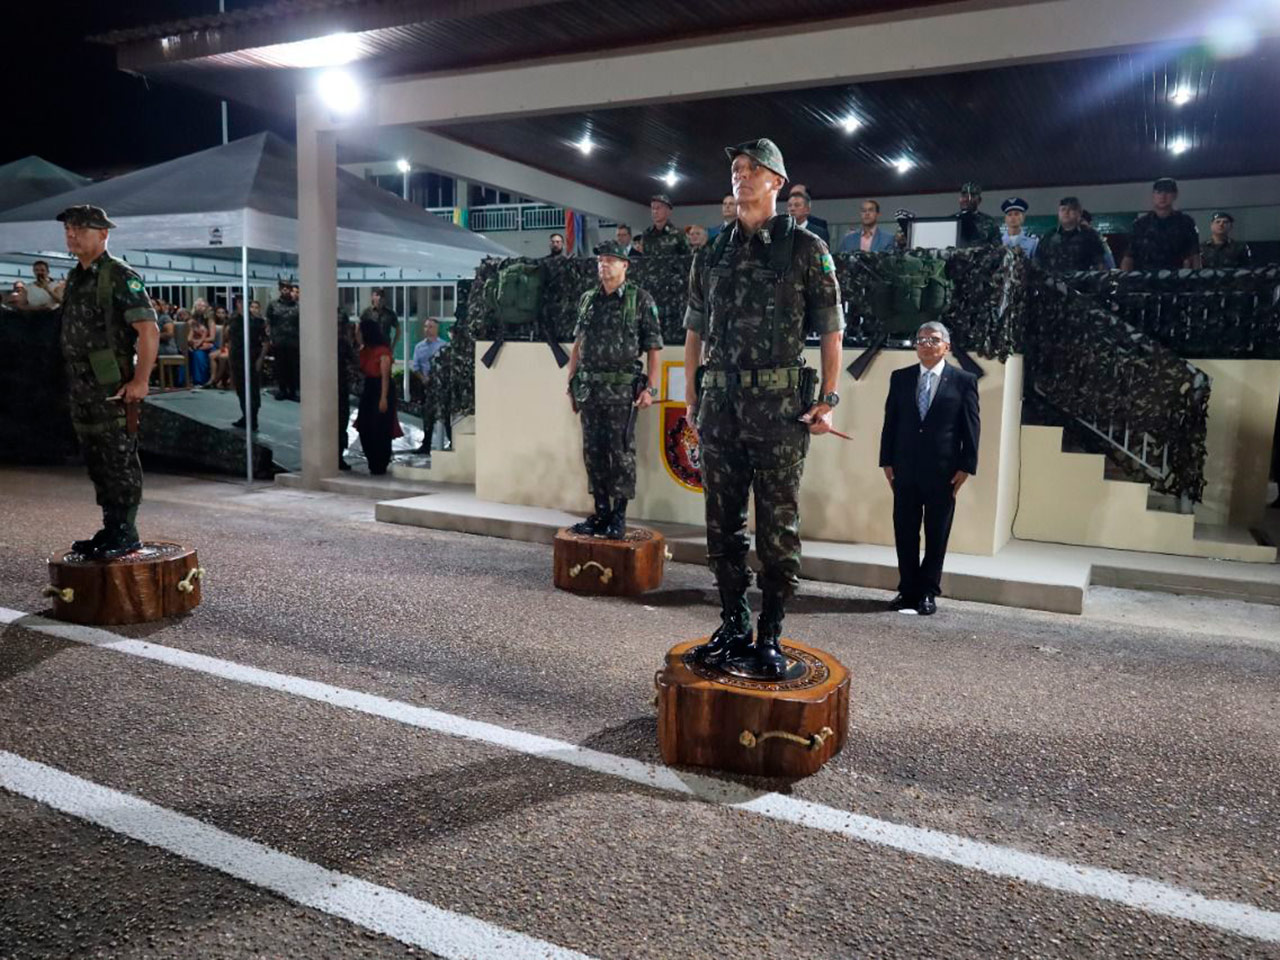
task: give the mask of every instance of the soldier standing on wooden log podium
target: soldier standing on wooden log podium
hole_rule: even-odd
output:
[[[577,324],[568,367],[568,393],[582,421],[584,457],[589,487],[594,503],[594,514],[571,528],[572,533],[618,539],[626,537],[626,503],[635,496],[636,471],[634,429],[636,412],[652,405],[657,396],[656,378],[662,341],[658,309],[651,295],[626,278],[630,257],[617,241],[605,241],[596,248],[599,284],[584,294],[579,303]],[[640,354],[647,355],[647,375],[641,370]]]
[[[141,278],[130,266],[107,253],[108,231],[116,226],[100,207],[85,205],[66,208],[56,219],[64,224],[67,249],[79,261],[66,278],[60,348],[67,368],[72,422],[103,514],[103,526],[91,539],[75,541],[72,552],[89,559],[114,560],[141,547],[135,519],[142,497],[142,474],[136,435],[140,402],[148,395],[150,373],[155,362],[159,341],[157,319]]]
[[[810,435],[829,432],[841,360],[844,321],[834,263],[822,239],[796,226],[789,215],[774,216],[776,198],[787,178],[781,152],[770,139],[758,139],[727,148],[738,218],[692,261],[686,317],[685,369],[698,373],[685,379],[688,419],[699,433],[705,501],[709,564],[715,575],[722,607],[720,628],[694,653],[698,662],[762,679],[782,678],[788,666],[779,644],[785,603],[798,586],[800,555],[798,495]],[[754,487],[757,520],[756,539],[763,603],[755,644],[746,594],[749,585],[747,521],[747,497]],[[814,402],[817,373],[805,365],[802,350],[809,330],[821,336],[821,396]]]

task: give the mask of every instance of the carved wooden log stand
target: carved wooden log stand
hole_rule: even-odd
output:
[[[669,558],[663,536],[655,531],[642,527],[629,527],[623,540],[611,540],[573,533],[566,527],[557,533],[554,543],[554,583],[557,588],[574,592],[623,596],[635,596],[661,586],[665,560]]]
[[[48,559],[50,583],[43,594],[53,600],[53,617],[69,622],[97,625],[118,625],[151,621],[188,612],[199,604],[204,570],[199,566],[196,551],[171,542],[147,542],[139,549],[113,561],[89,560],[69,551],[59,551]]]

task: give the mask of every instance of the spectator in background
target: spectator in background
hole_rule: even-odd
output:
[[[839,248],[840,252],[884,252],[892,250],[894,245],[893,235],[879,226],[880,204],[875,200],[869,199],[862,202],[860,208],[860,229],[849,233],[843,237]]]
[[[639,235],[633,236],[632,247],[632,251],[633,255],[637,253],[643,255],[644,251],[643,234]]]
[[[23,310],[28,309],[28,303],[26,285],[22,280],[16,280],[12,282],[10,291],[4,296],[4,305],[12,309]]]
[[[718,235],[721,231],[732,227],[737,218],[737,201],[733,194],[727,194],[722,200],[722,220],[719,225],[709,230],[709,237],[713,238]]]
[[[179,308],[176,313],[168,316],[158,316],[159,328],[158,357],[169,356],[181,356],[182,352],[177,340],[177,323],[189,324],[190,316],[186,309]],[[175,371],[177,386],[185,386],[187,374],[185,367],[179,366]]]
[[[1206,268],[1245,268],[1251,265],[1251,252],[1247,244],[1232,240],[1230,235],[1234,226],[1234,216],[1230,213],[1223,210],[1214,213],[1211,219],[1211,239],[1201,246],[1201,265]],[[30,289],[28,293],[29,299],[31,294]]]
[[[994,245],[1002,242],[999,226],[993,217],[981,212],[979,208],[982,198],[982,187],[974,181],[968,181],[961,186],[958,200],[959,210],[955,216],[958,224],[957,248],[963,249],[986,245]]]
[[[563,257],[565,254],[565,243],[563,235],[558,233],[552,233],[549,239],[549,253],[542,259],[549,259]]]
[[[371,319],[360,319],[360,335],[362,346],[359,352],[359,366],[364,378],[355,426],[361,438],[361,444],[371,475],[384,475],[391,459],[392,441],[403,435],[396,413],[394,392],[390,388],[392,352],[378,323]]]
[[[1028,205],[1024,199],[1017,197],[1011,197],[1002,202],[1001,207],[1004,218],[1004,225],[1002,229],[1002,244],[1007,247],[1021,249],[1029,259],[1034,255],[1038,242],[1037,238],[1030,236],[1024,232],[1023,226]]]
[[[629,256],[633,251],[633,239],[631,227],[627,224],[621,223],[616,226],[615,237],[616,241]]]
[[[641,236],[643,253],[648,256],[671,254],[686,254],[690,252],[690,246],[686,234],[669,221],[673,206],[670,197],[664,194],[651,196],[650,207],[652,224]]]
[[[788,210],[796,219],[798,224],[820,236],[829,245],[829,226],[826,220],[813,214],[810,209],[811,203],[811,196],[806,185],[802,183],[795,183],[789,188]],[[792,210],[790,204],[790,197],[797,195],[802,195],[805,203],[805,222],[801,225],[800,220]]]
[[[248,345],[248,390],[245,385],[245,333],[243,312],[239,307],[242,298],[236,297],[233,303],[235,308],[229,324],[227,340],[229,344],[229,368],[241,411],[241,417],[231,426],[244,427],[248,424],[251,431],[257,430],[261,398],[260,384],[263,358],[267,336],[265,319],[262,314],[259,302],[255,300],[249,302]]]
[[[1039,240],[1034,258],[1045,269],[1052,272],[1066,272],[1104,269],[1106,245],[1095,231],[1081,226],[1081,204],[1077,197],[1070,196],[1060,199],[1058,211],[1058,225]]]
[[[1105,268],[1109,270],[1115,270],[1117,265],[1112,251],[1105,238],[1098,234],[1103,241],[1104,260]],[[1081,214],[1081,227],[1093,230],[1093,218],[1091,213],[1086,209],[1082,209]]]
[[[1177,270],[1185,267],[1195,268],[1200,266],[1199,233],[1192,217],[1174,208],[1178,195],[1178,189],[1175,179],[1164,177],[1153,182],[1152,209],[1135,220],[1131,236],[1129,250],[1121,261],[1124,270]]]
[[[276,399],[283,401],[300,401],[300,326],[299,287],[286,280],[279,280],[279,297],[269,304],[266,313],[267,335],[271,343],[274,372],[277,384]]]
[[[787,210],[796,222],[796,227],[808,230],[821,238],[825,243],[829,243],[829,235],[825,222],[811,216],[811,207],[809,194],[793,189],[787,201]]]
[[[38,310],[52,309],[61,303],[63,284],[54,282],[51,278],[48,262],[42,260],[37,260],[32,265],[35,280],[26,289],[27,309]]]
[[[415,345],[411,366],[411,397],[423,404],[422,416],[424,431],[424,440],[416,452],[429,454],[432,448],[432,436],[437,413],[433,408],[429,408],[432,394],[428,387],[432,372],[432,364],[437,356],[448,344],[439,337],[439,324],[437,318],[428,318],[424,325],[424,339]]]
[[[377,322],[390,349],[395,357],[400,335],[400,322],[398,316],[385,301],[385,291],[381,288],[373,288],[371,292],[371,304],[361,313],[360,320],[370,319]]]
[[[688,231],[688,237],[690,246],[692,250],[696,250],[706,246],[709,240],[709,235],[707,229],[700,225],[692,225]]]
[[[215,311],[215,348],[210,355],[211,367],[209,386],[219,389],[228,389],[230,385],[229,356],[229,318],[226,308],[219,306]],[[238,297],[235,302],[240,302]]]
[[[188,362],[194,385],[203,385],[209,381],[211,369],[211,354],[214,348],[214,336],[206,320],[207,314],[196,314],[187,328]]]

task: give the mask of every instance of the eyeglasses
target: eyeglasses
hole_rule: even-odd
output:
[[[947,342],[937,337],[926,337],[924,338],[918,338],[914,341],[917,346],[937,346]]]

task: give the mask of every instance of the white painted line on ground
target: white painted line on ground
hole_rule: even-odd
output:
[[[1156,915],[1199,923],[1258,940],[1280,943],[1280,914],[1243,903],[1208,898],[1186,889],[1115,870],[1082,865],[929,829],[890,822],[775,793],[761,793],[731,782],[611,755],[565,742],[294,676],[277,673],[153,643],[125,638],[98,628],[62,623],[0,606],[0,624],[14,624],[39,633],[328,704],[436,732],[480,742],[627,780],[648,787],[690,796],[778,820],[925,857],[996,876],[1011,878],[1057,891],[1097,898]]]
[[[271,891],[287,899],[452,960],[590,960],[584,954],[437,907],[396,890],[343,874],[226,832],[182,814],[5,751],[0,751],[0,787],[78,818]]]

